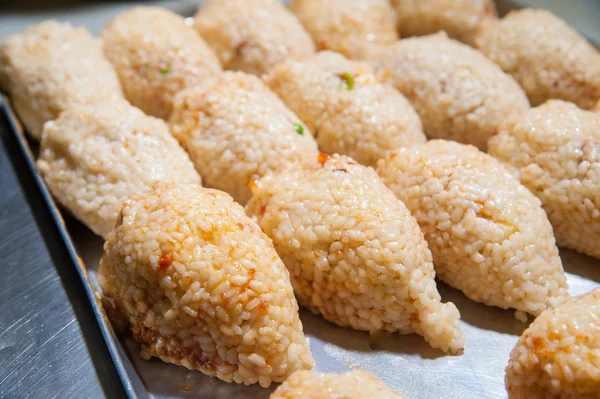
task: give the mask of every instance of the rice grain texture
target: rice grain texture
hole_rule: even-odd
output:
[[[269,399],[403,399],[404,397],[392,390],[384,383],[371,373],[360,370],[356,370],[340,374],[328,373],[315,373],[307,371],[300,371],[296,372],[291,376],[270,395]]]
[[[293,0],[289,7],[299,19],[316,44],[318,50],[330,50],[338,52],[351,59],[363,59],[368,57],[372,48],[377,46],[389,44],[398,39],[395,14],[387,0],[355,0],[351,1],[341,0]]]
[[[488,139],[496,134],[499,125],[506,117],[529,108],[527,97],[514,79],[477,51],[440,33],[440,34],[404,39],[380,52],[376,59],[383,72],[390,74],[390,83],[406,96],[420,116],[423,123],[425,132],[429,138],[437,138],[457,141],[461,143],[474,145],[485,151]]]
[[[497,14],[493,0],[392,0],[391,2],[397,13],[399,30],[402,36],[420,36],[445,31],[449,37],[470,45],[474,44],[476,30],[485,19],[497,19]]]
[[[141,356],[147,358],[154,357],[231,382],[268,386],[273,382],[281,382],[295,371],[312,369],[314,361],[304,335],[288,273],[268,238],[244,213],[244,209],[225,193],[191,184],[167,184],[154,191],[128,200],[124,205],[117,227],[108,235],[100,265],[99,280],[103,292],[129,320],[132,334],[141,345]]]
[[[532,105],[537,106],[551,99],[560,99],[573,102],[583,109],[591,109],[600,97],[600,53],[578,33],[563,21],[549,12],[543,10],[526,9],[511,12],[501,20],[487,22],[481,26],[477,34],[476,45],[479,50],[517,80],[526,92]]]
[[[0,44],[0,88],[10,95],[12,105],[28,133],[37,140],[41,139],[44,123],[57,118],[61,112],[73,106],[83,105],[111,99],[121,99],[123,95],[118,78],[111,65],[104,57],[100,43],[84,28],[77,27],[51,20],[27,28],[24,33],[5,37]]]
[[[571,103],[559,100],[551,100],[542,105],[508,119],[500,126],[500,133],[489,142],[489,153],[517,170],[522,183],[530,189],[541,201],[553,226],[558,245],[574,249],[600,259],[600,114],[583,110]]]
[[[572,298],[558,308],[545,310],[525,331],[512,351],[506,373],[506,386],[510,399],[544,399],[549,398],[572,399],[596,399],[600,398],[600,309],[600,287],[589,293]]]
[[[194,18],[194,26],[201,35],[215,51],[225,69],[238,70],[257,75],[261,75],[267,72],[274,66],[288,59],[310,55],[316,50],[309,35],[295,16],[278,0],[207,0],[199,8]]]
[[[188,156],[169,132],[163,120],[147,116],[140,110],[130,105],[124,100],[70,108],[55,121],[45,124],[37,166],[54,197],[75,216],[98,235],[106,236],[115,225],[123,202],[131,196],[148,192],[157,184],[170,181],[200,184],[200,178]]]
[[[372,168],[365,167],[344,156],[321,154],[309,161],[277,175],[267,175],[252,186],[253,196],[245,208],[271,240],[291,274],[292,283],[299,303],[338,325],[371,332],[382,331],[395,331],[405,334],[416,332],[435,348],[455,352],[464,346],[464,336],[459,326],[459,313],[453,303],[442,303],[436,286],[431,254],[416,221],[405,207],[383,183]]]
[[[187,25],[182,17],[160,7],[144,7],[138,6],[120,14],[107,24],[102,33],[105,54],[117,70],[126,96],[129,101],[149,115],[167,119],[170,114],[174,95],[182,89],[203,83],[208,77],[218,74],[221,69],[218,59],[209,47],[195,31],[193,27]]]
[[[407,207],[419,224],[431,250],[437,276],[443,281],[465,293],[472,300],[506,309],[511,308],[536,315],[547,308],[561,303],[567,295],[566,280],[551,226],[539,200],[512,176],[500,162],[472,146],[441,140],[432,140],[421,146],[403,149],[393,153],[379,163],[378,172],[386,184]]]
[[[310,132],[292,111],[286,108],[279,98],[266,87],[257,77],[240,72],[226,72],[199,86],[185,90],[176,97],[174,111],[170,120],[171,131],[190,155],[206,186],[222,190],[228,193],[237,201],[244,205],[251,195],[249,182],[263,176],[268,172],[276,172],[295,162],[318,154],[317,145]]]
[[[321,151],[331,154],[336,153],[345,154],[366,165],[375,165],[377,161],[391,151],[407,145],[424,143],[426,138],[422,130],[421,120],[404,96],[394,89],[379,82],[370,66],[361,62],[348,60],[341,55],[330,51],[325,51],[299,61],[292,61],[276,66],[265,79],[266,83],[283,101],[308,127],[313,133]]]

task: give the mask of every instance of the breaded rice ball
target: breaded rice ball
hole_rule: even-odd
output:
[[[321,151],[331,154],[338,153],[348,155],[364,165],[375,165],[377,161],[391,151],[404,146],[424,143],[426,138],[422,130],[421,120],[406,98],[393,88],[379,82],[374,75],[373,71],[367,64],[348,60],[341,55],[327,50],[301,61],[291,61],[277,66],[265,79],[266,83],[301,120],[305,122],[314,135]]]
[[[365,167],[345,156],[322,154],[279,175],[267,175],[252,186],[253,196],[245,208],[271,240],[291,274],[292,282],[299,303],[338,325],[371,332],[384,331],[397,331],[404,334],[415,332],[423,336],[432,347],[454,352],[463,348],[465,338],[459,326],[459,312],[453,303],[442,303],[436,286],[431,254],[417,223],[406,208],[383,183],[372,168]]]
[[[404,202],[423,232],[431,250],[437,275],[441,280],[465,293],[472,300],[506,309],[511,308],[536,315],[549,307],[561,303],[568,294],[566,281],[551,225],[538,199],[525,187],[497,160],[474,147],[444,140],[431,140],[422,146],[402,149],[395,152],[379,163],[378,172],[387,186]]]
[[[404,397],[392,390],[384,383],[371,373],[360,370],[356,370],[340,374],[328,373],[319,373],[307,371],[298,371],[293,374],[270,395],[269,399],[401,399]]]
[[[558,245],[574,249],[600,259],[600,114],[582,110],[573,104],[559,100],[551,100],[544,104],[508,119],[501,125],[499,134],[489,142],[489,153],[519,171],[521,182],[531,190],[541,201],[553,226]]]
[[[600,97],[600,53],[580,35],[563,21],[547,11],[530,9],[510,12],[504,19],[483,24],[477,34],[476,43],[477,48],[519,82],[527,94],[532,105],[537,106],[551,99],[560,99],[573,102],[583,109],[591,109]]]
[[[128,200],[123,207],[116,228],[108,235],[100,265],[99,280],[103,292],[128,319],[134,338],[142,344],[142,357],[156,356],[166,362],[184,366],[227,381],[268,387],[272,381],[282,382],[296,370],[311,370],[314,364],[307,340],[304,336],[288,272],[268,238],[229,195],[216,190],[203,188],[197,184],[166,184],[153,191]]]
[[[449,38],[443,32],[438,34],[401,40],[380,52],[376,59],[385,74],[390,75],[390,83],[407,97],[421,118],[427,137],[434,139],[439,138],[476,146],[485,151],[487,142],[498,130],[498,126],[506,117],[529,108],[527,97],[515,80],[503,72],[499,67],[472,48]]]
[[[551,398],[574,399],[587,399],[600,398],[600,287],[589,293],[569,299],[567,302],[555,309],[548,309],[537,318],[523,334],[512,351],[506,373],[506,386],[510,399],[540,399]]]
[[[37,140],[41,139],[44,122],[57,118],[62,111],[71,107],[105,100],[122,98],[123,96],[117,75],[108,61],[104,58],[100,44],[85,28],[74,28],[70,24],[53,21],[47,21],[37,25],[30,26],[24,33],[6,37],[0,44],[0,88],[10,95],[12,104],[21,121],[30,135]]]
[[[304,27],[308,31],[319,50],[330,50],[338,52],[351,59],[361,59],[369,56],[371,47],[382,45],[386,45],[398,40],[395,14],[388,1],[384,0],[292,0],[290,8],[300,20]]]
[[[493,0],[390,0],[397,13],[399,30],[402,36],[418,36],[431,34],[441,31],[445,31],[449,37],[470,45],[474,44],[476,30],[485,19],[497,19],[497,14]]]
[[[260,75],[267,72],[274,66],[290,58],[305,56],[314,53],[315,47],[309,35],[295,16],[278,0],[207,0],[199,8],[194,18],[194,25],[197,30],[215,51],[225,69],[238,70],[253,74]]]
[[[147,116],[140,110],[121,100],[86,106],[74,107],[62,113],[58,119],[45,125],[37,165],[53,196],[75,216],[98,235],[106,236],[114,226],[123,202],[129,197],[150,191],[156,184],[169,181],[200,184],[200,178],[188,156],[171,135],[166,124],[161,120]]]
[[[266,87],[257,77],[240,72],[225,72],[199,86],[185,90],[177,95],[174,105],[174,111],[170,119],[171,132],[186,150],[195,164],[206,185],[229,193],[235,200],[243,204],[252,196],[247,183],[272,171],[278,171],[293,163],[304,158],[318,155],[317,145],[310,132],[292,111],[286,108],[279,98]]]
[[[438,138],[457,141],[461,143],[474,145],[485,151],[488,139],[497,133],[498,126],[506,117],[529,108],[527,97],[516,81],[476,50],[449,38],[443,33],[433,35],[404,39],[389,47],[376,57],[384,72],[390,75],[390,82],[407,97],[420,116],[423,123],[425,132],[429,138]]]
[[[148,114],[165,119],[171,114],[173,96],[182,89],[203,83],[208,77],[218,74],[221,70],[217,57],[191,26],[187,25],[182,17],[160,7],[134,7],[120,14],[105,26],[102,32],[105,53],[118,72],[127,99]]]

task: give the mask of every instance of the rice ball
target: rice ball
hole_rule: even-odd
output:
[[[380,45],[386,45],[398,40],[398,36],[394,12],[387,0],[356,0],[352,1],[340,0],[293,0],[289,7],[299,19],[312,38],[319,50],[330,50],[338,52],[351,59],[359,59],[368,57],[371,48]]]
[[[187,25],[182,17],[160,7],[144,7],[138,6],[120,14],[105,26],[102,32],[105,54],[117,70],[127,98],[131,103],[150,115],[166,119],[170,115],[174,95],[182,89],[203,83],[208,77],[218,74],[221,68],[217,57],[191,26]]]
[[[269,386],[272,381],[281,382],[296,370],[311,370],[315,363],[304,335],[288,273],[269,239],[232,199],[225,193],[191,184],[166,184],[151,192],[130,199],[124,204],[116,228],[108,235],[100,265],[99,280],[103,293],[129,321],[132,333],[142,347],[141,353],[146,359],[155,356],[166,362],[176,364],[231,382]]]
[[[59,118],[45,125],[37,166],[54,197],[78,219],[99,235],[106,236],[115,225],[122,204],[128,197],[150,191],[156,184],[171,181],[199,184],[201,180],[188,156],[171,135],[166,124],[161,120],[147,116],[140,110],[122,100],[90,105],[73,107],[63,112]]]
[[[293,374],[270,395],[269,399],[373,399],[401,399],[404,397],[392,390],[374,375],[368,372],[359,370],[345,372],[341,374],[327,373],[317,373],[306,371],[298,371]]]
[[[583,109],[591,109],[600,97],[600,53],[579,34],[563,21],[547,11],[530,9],[511,12],[501,20],[483,24],[477,34],[476,43],[477,48],[517,80],[526,92],[532,105],[537,106],[551,99],[560,99],[573,102]]]
[[[309,35],[295,16],[278,0],[207,0],[199,8],[194,18],[194,25],[196,29],[215,51],[225,69],[238,70],[253,74],[260,75],[267,72],[274,66],[288,59],[309,55],[315,52],[314,45]]]
[[[321,151],[332,154],[337,153],[345,154],[366,165],[375,165],[377,161],[391,151],[407,145],[424,143],[426,138],[422,130],[421,120],[404,96],[394,89],[378,81],[369,65],[361,62],[351,61],[334,52],[326,51],[300,61],[292,61],[276,66],[265,80],[268,85],[299,118],[305,122],[308,127],[314,134]]]
[[[286,108],[279,98],[266,87],[257,77],[240,72],[227,72],[207,81],[202,85],[182,91],[175,99],[174,111],[170,119],[171,132],[180,142],[190,155],[203,179],[205,185],[227,192],[237,201],[244,204],[252,194],[247,184],[271,171],[278,171],[301,159],[318,154],[317,145],[310,132],[292,111]]]
[[[123,97],[118,78],[110,63],[104,58],[100,44],[86,29],[55,21],[47,21],[40,24],[28,27],[24,33],[8,36],[0,44],[0,88],[10,95],[12,105],[28,133],[37,140],[41,139],[44,123],[57,118],[61,112],[73,106],[82,105]]]
[[[431,34],[441,31],[445,31],[449,37],[470,45],[474,45],[475,34],[481,23],[487,19],[497,19],[497,14],[493,0],[391,0],[392,4],[397,13],[399,30],[402,36],[418,36]]]
[[[252,186],[252,198],[245,209],[273,241],[275,247],[291,274],[292,283],[299,303],[328,320],[341,326],[370,332],[395,331],[406,334],[415,332],[423,336],[432,347],[455,352],[463,347],[465,339],[459,325],[459,312],[453,303],[442,303],[436,286],[431,254],[417,223],[406,208],[383,183],[372,168],[364,167],[346,156],[320,154],[319,156],[277,175],[268,174]]]
[[[562,302],[567,295],[566,280],[551,226],[539,200],[512,176],[500,162],[472,146],[441,140],[432,140],[421,146],[396,151],[379,163],[378,172],[384,182],[407,207],[418,223],[429,245],[438,277],[451,286],[460,290],[472,300],[506,309],[511,308],[536,315],[547,308]]]
[[[474,145],[485,151],[487,142],[497,131],[499,125],[506,117],[529,108],[527,97],[514,79],[477,51],[440,33],[433,35],[404,39],[390,46],[375,57],[377,62],[384,71],[390,75],[390,83],[406,96],[420,116],[423,123],[425,132],[429,138],[437,138],[457,141],[461,143]]]
[[[600,259],[600,174],[600,115],[593,112],[582,110],[573,104],[559,100],[551,100],[542,105],[508,119],[501,125],[499,134],[490,141],[489,148],[490,154],[516,169],[522,183],[530,189],[541,201],[553,226],[558,245],[574,249]]]
[[[558,308],[545,310],[523,334],[512,351],[506,373],[506,386],[510,399],[533,399],[556,398],[573,399],[600,398],[600,333],[600,287],[589,293],[572,298]]]

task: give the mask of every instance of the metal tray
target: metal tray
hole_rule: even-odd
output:
[[[357,368],[372,372],[394,389],[412,399],[438,398],[493,399],[507,398],[504,386],[504,371],[510,351],[527,325],[516,320],[511,312],[469,301],[464,295],[442,283],[437,284],[444,301],[453,301],[461,312],[461,326],[466,336],[466,348],[461,355],[447,355],[430,347],[420,336],[391,334],[379,337],[375,342],[367,333],[338,327],[303,309],[300,314],[316,363],[316,371],[341,372]],[[27,161],[28,168],[39,188],[41,202],[45,203],[67,248],[69,262],[73,264],[73,272],[78,274],[105,342],[97,345],[106,345],[122,383],[126,395],[131,398],[265,398],[275,389],[275,385],[268,389],[227,383],[181,367],[164,363],[158,359],[142,360],[137,354],[139,347],[130,336],[119,337],[115,335],[102,307],[96,281],[98,264],[102,253],[103,240],[69,216],[62,217],[35,166],[36,143],[28,141],[20,124],[11,110],[8,101],[4,98],[3,107],[8,116],[12,130]],[[584,294],[600,284],[600,261],[561,248],[561,256],[572,295]],[[499,11],[504,12],[513,8],[512,2],[499,2]]]

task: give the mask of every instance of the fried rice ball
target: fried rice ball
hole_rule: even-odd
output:
[[[529,108],[527,97],[514,79],[477,51],[463,44],[449,38],[443,33],[433,35],[404,39],[390,46],[375,57],[383,72],[390,75],[390,82],[407,97],[420,116],[423,123],[425,132],[429,138],[437,138],[457,141],[461,143],[474,145],[485,151],[487,142],[497,131],[499,125],[506,117]]]
[[[305,122],[314,135],[321,151],[332,154],[337,153],[345,154],[366,165],[375,165],[377,161],[391,151],[407,145],[424,143],[426,138],[422,130],[421,120],[404,96],[394,89],[378,81],[375,76],[371,67],[364,63],[348,60],[341,55],[327,50],[300,61],[292,61],[276,66],[265,79],[268,85],[301,120]]]
[[[270,395],[269,399],[373,399],[401,399],[404,397],[392,390],[384,383],[371,373],[360,370],[356,370],[340,374],[328,373],[320,373],[305,371],[298,371],[293,374]]]
[[[187,25],[182,17],[160,7],[144,7],[138,6],[120,14],[105,26],[102,32],[105,54],[117,70],[127,99],[148,114],[165,119],[171,114],[173,96],[182,89],[200,84],[209,77],[218,74],[221,68],[217,57],[192,27]]]
[[[501,125],[499,134],[489,142],[489,153],[509,165],[517,169],[521,182],[531,190],[541,201],[553,226],[558,245],[574,249],[600,259],[600,115],[593,112],[582,110],[575,105],[561,100],[551,100],[544,104],[508,119]]]
[[[311,370],[315,363],[304,335],[288,272],[266,235],[244,214],[244,209],[225,193],[191,184],[171,183],[126,201],[115,229],[108,235],[100,265],[99,280],[103,293],[129,321],[133,336],[142,345],[141,354],[143,358],[157,357],[166,362],[184,366],[227,381],[268,387],[272,381],[281,382],[296,370]]]
[[[253,195],[245,209],[273,241],[275,247],[291,274],[292,284],[300,304],[338,325],[371,332],[384,331],[395,331],[406,334],[415,332],[423,336],[432,347],[455,352],[463,347],[465,339],[459,325],[459,312],[453,303],[442,303],[436,286],[431,254],[417,223],[406,208],[382,182],[373,169],[360,165],[347,156],[321,154],[278,175],[268,174],[252,186]]]
[[[379,163],[378,172],[384,182],[405,204],[420,226],[431,250],[437,276],[451,286],[460,290],[472,300],[506,309],[511,308],[536,315],[548,308],[562,302],[568,294],[566,280],[551,226],[539,200],[524,186],[497,160],[474,147],[443,140],[432,140],[421,146],[402,149],[393,153]]]
[[[368,57],[373,46],[386,45],[398,40],[398,36],[394,12],[387,0],[356,0],[352,1],[340,0],[293,0],[289,7],[299,19],[316,44],[319,50],[330,50],[338,52],[351,59],[362,59]]]
[[[157,184],[169,181],[199,184],[201,180],[188,156],[169,132],[168,127],[162,120],[147,116],[140,110],[130,105],[124,100],[74,107],[64,111],[58,119],[47,123],[44,128],[37,166],[54,197],[78,219],[99,235],[106,236],[114,226],[123,203],[128,197],[150,191]]]
[[[485,19],[497,19],[497,14],[493,0],[391,0],[392,4],[397,13],[399,30],[402,36],[418,36],[431,34],[441,31],[445,31],[449,37],[473,46],[477,29]]]
[[[600,53],[579,34],[560,19],[549,12],[543,10],[525,9],[511,12],[504,19],[483,24],[477,34],[476,43],[477,48],[519,82],[527,94],[532,105],[537,106],[551,99],[560,99],[573,102],[583,109],[591,109],[600,97]]]
[[[305,56],[314,53],[315,47],[309,35],[295,16],[278,0],[207,0],[199,8],[194,18],[194,25],[197,30],[213,49],[218,56],[225,69],[238,70],[253,74],[260,75],[267,72],[274,66],[290,58]]]
[[[37,25],[30,26],[24,33],[8,36],[0,44],[0,88],[10,95],[12,105],[29,134],[37,140],[41,139],[44,123],[57,118],[61,112],[73,106],[82,105],[123,97],[118,78],[110,63],[104,57],[100,44],[85,28],[74,27],[67,23],[61,23],[54,21],[47,21]]]
[[[293,163],[306,157],[318,155],[317,145],[310,132],[292,111],[286,108],[279,98],[266,87],[257,77],[240,72],[226,72],[217,77],[209,80],[202,85],[182,91],[176,98],[174,109],[170,122],[171,133],[177,138],[190,155],[203,179],[205,185],[227,192],[238,202],[245,204],[251,195],[248,183],[272,171],[278,171]]]
[[[506,373],[506,386],[510,399],[539,399],[550,398],[573,399],[587,399],[600,398],[600,287],[589,293],[572,298],[558,308],[545,310],[525,331],[512,351]]]

